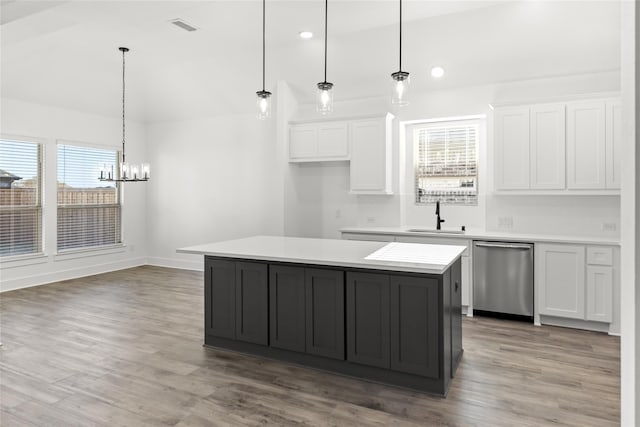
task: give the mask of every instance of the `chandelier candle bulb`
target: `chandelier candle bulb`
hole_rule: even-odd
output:
[[[142,163],[141,165],[141,169],[142,179],[144,179],[146,180],[150,178],[150,164],[148,163]]]

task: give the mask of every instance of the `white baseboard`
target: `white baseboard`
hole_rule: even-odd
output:
[[[598,332],[608,333],[614,336],[614,334],[609,331],[610,328],[608,323],[596,322],[573,319],[555,317],[551,316],[541,315],[541,324],[548,325],[581,329]]]
[[[156,257],[148,257],[147,260],[147,264],[149,265],[172,268],[187,270],[204,271],[204,256],[198,261],[179,260],[179,259]]]
[[[2,280],[0,287],[0,293],[9,291],[52,283],[67,280],[120,270],[145,265],[149,263],[146,257],[137,258],[122,260],[100,264],[95,264],[85,267],[80,267],[32,275],[6,280]]]

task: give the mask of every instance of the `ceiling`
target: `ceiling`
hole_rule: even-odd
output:
[[[130,118],[150,122],[253,112],[255,92],[261,89],[261,1],[52,1],[4,0],[0,13],[2,96],[111,116],[120,115],[121,55],[117,48],[124,45],[132,49],[127,55],[127,113]],[[620,1],[438,1],[416,0],[404,2],[403,69],[411,73],[413,90],[420,91],[620,69]],[[390,91],[390,73],[398,70],[398,1],[376,0],[329,1],[328,80],[335,84],[335,101],[385,95]],[[320,1],[267,1],[266,89],[274,91],[278,80],[288,81],[301,102],[312,102],[316,83],[323,80],[323,33],[324,3]],[[199,29],[193,33],[181,30],[168,22],[178,17]],[[439,81],[432,80],[428,72],[433,65],[442,65],[448,73]],[[317,36],[310,40],[302,40],[297,35],[300,30],[312,30]]]

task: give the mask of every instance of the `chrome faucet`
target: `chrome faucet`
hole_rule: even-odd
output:
[[[436,222],[436,230],[441,230],[441,223],[445,222],[445,220],[440,218],[440,203],[438,200],[436,203],[436,209],[435,213],[437,217]]]

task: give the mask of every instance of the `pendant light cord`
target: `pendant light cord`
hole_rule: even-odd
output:
[[[400,23],[399,42],[399,71],[402,71],[402,0],[399,0],[400,6]]]
[[[265,30],[266,22],[265,18],[266,0],[263,0],[263,47],[262,45],[263,55],[263,93],[265,90]]]
[[[122,56],[123,54],[122,63],[122,162],[125,163],[125,54],[126,50],[122,50]]]
[[[327,31],[328,9],[328,0],[325,0],[325,30],[324,34],[325,40],[325,44],[324,48],[325,52],[324,59],[324,81],[326,84],[327,80],[326,76],[327,74]]]

